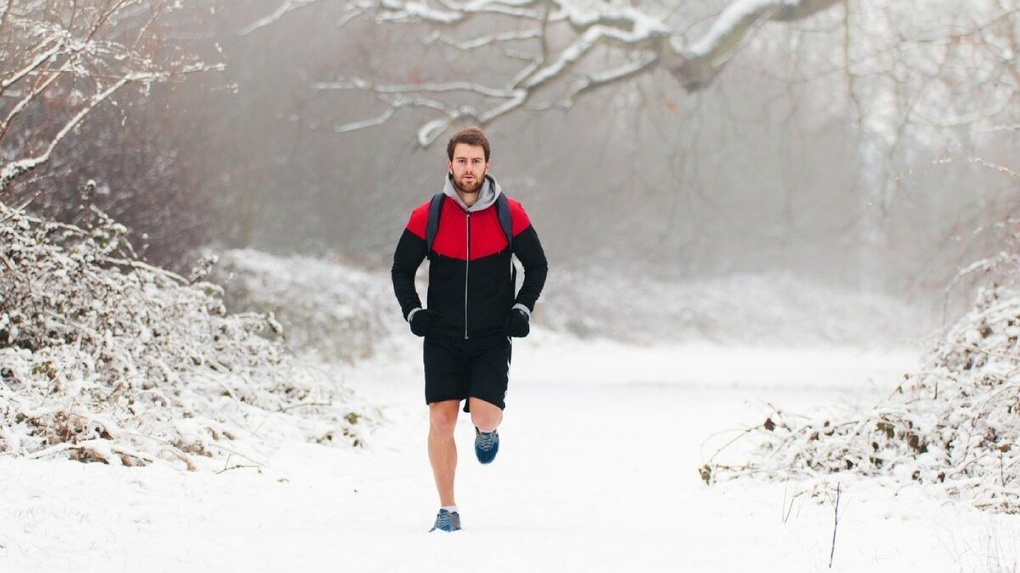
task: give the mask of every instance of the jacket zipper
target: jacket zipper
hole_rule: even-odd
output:
[[[468,297],[469,275],[471,256],[471,227],[470,223],[471,215],[471,211],[466,211],[466,253],[465,270],[464,293],[464,340],[469,339],[468,328]]]

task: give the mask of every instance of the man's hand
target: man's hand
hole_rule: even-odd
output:
[[[417,336],[423,337],[430,333],[434,324],[434,315],[427,309],[422,309],[413,312],[409,321],[411,332]]]
[[[508,336],[522,338],[527,336],[530,331],[530,318],[526,311],[515,307],[510,312],[507,322],[506,330]]]

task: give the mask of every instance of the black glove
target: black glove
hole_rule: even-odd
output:
[[[427,309],[423,309],[414,313],[410,320],[410,329],[412,333],[419,337],[423,337],[430,333],[434,324],[434,315]]]
[[[530,331],[530,317],[526,312],[519,308],[515,308],[510,310],[506,328],[508,336],[522,338],[527,336]]]

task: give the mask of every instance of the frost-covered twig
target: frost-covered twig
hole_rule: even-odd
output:
[[[833,565],[836,542],[840,513],[839,514],[841,497],[841,484],[837,482],[836,493],[833,510],[834,512],[834,520],[829,562],[829,568],[831,569]]]

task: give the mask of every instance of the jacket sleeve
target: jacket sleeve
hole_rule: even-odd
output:
[[[533,225],[529,226],[513,238],[514,254],[523,266],[524,274],[522,285],[516,296],[515,304],[523,304],[532,312],[544,287],[548,269],[547,260],[537,233]]]
[[[423,307],[415,286],[415,276],[419,267],[427,255],[426,250],[426,241],[406,228],[402,234],[395,249],[391,271],[391,277],[394,291],[405,321],[414,309]]]

